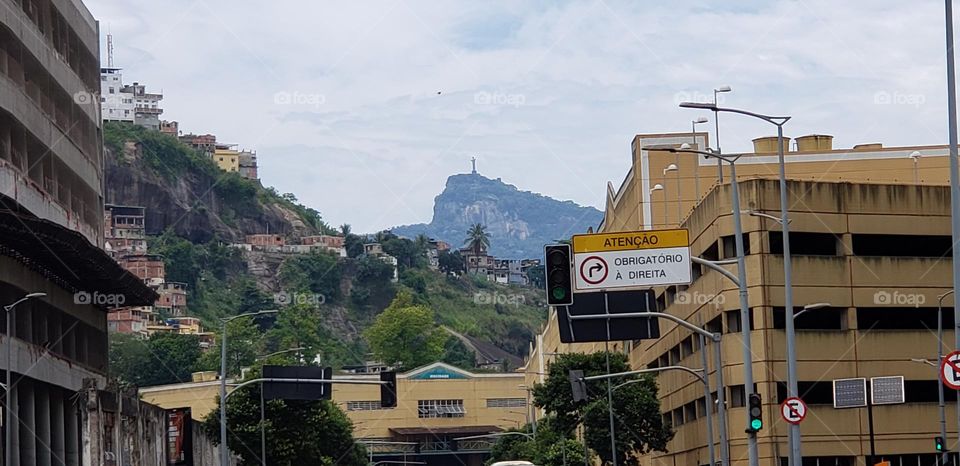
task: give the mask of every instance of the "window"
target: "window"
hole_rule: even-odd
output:
[[[725,319],[726,321],[727,333],[733,333],[742,331],[740,310],[736,310],[734,311],[728,311],[724,312]]]
[[[689,336],[682,340],[680,344],[681,350],[681,358],[687,357],[693,354],[693,336]]]
[[[670,365],[675,365],[679,363],[681,359],[680,346],[679,345],[672,347],[669,353],[669,359]]]
[[[110,87],[109,90],[109,94],[115,94],[115,91],[113,87]]]
[[[706,415],[706,399],[702,397],[696,400],[696,409],[698,417],[702,417]]]
[[[679,426],[684,424],[685,422],[683,414],[683,410],[682,407],[673,410],[672,412],[673,422],[672,426]]]
[[[723,245],[723,254],[724,258],[735,258],[737,257],[735,245],[735,235],[730,235],[721,237],[721,241]],[[750,248],[749,235],[745,233],[742,236],[745,256],[750,254]]]
[[[743,385],[737,385],[733,386],[730,386],[730,406],[734,408],[743,407],[745,406],[745,390]]]
[[[874,308],[857,308],[857,319],[859,331],[882,330],[920,330],[937,328],[937,308],[911,307],[876,307]],[[953,327],[953,312],[944,312],[945,329]]]
[[[692,401],[683,405],[683,415],[686,422],[694,422],[697,418],[696,403]]]
[[[705,327],[708,332],[715,333],[723,333],[722,319],[720,315],[708,321]]]
[[[463,405],[463,399],[459,400],[418,400],[418,418],[451,418],[464,417],[465,413]]]
[[[380,400],[371,400],[367,401],[347,401],[347,411],[357,411],[378,410],[383,409]]]
[[[526,407],[526,400],[523,398],[491,398],[486,400],[486,408],[505,408],[522,407]]]
[[[940,257],[949,256],[953,253],[951,247],[952,241],[950,235],[905,235],[871,234],[852,234],[852,247],[854,255],[863,256],[923,257]]]
[[[816,309],[807,311],[795,319],[795,330],[845,330],[845,308],[828,307],[826,308]],[[785,308],[781,307],[773,307],[773,321],[774,329],[785,329]],[[795,308],[795,313],[800,311],[803,308]]]
[[[790,232],[790,246],[792,255],[836,256],[838,252],[838,244],[840,240],[838,236],[830,233]],[[770,250],[771,254],[783,254],[783,239],[782,232],[772,230],[769,234]]]

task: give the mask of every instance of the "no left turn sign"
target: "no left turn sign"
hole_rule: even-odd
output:
[[[800,424],[806,416],[807,410],[807,406],[800,398],[794,397],[786,398],[781,405],[781,414],[783,419],[790,424]]]
[[[941,379],[946,386],[954,390],[960,390],[960,351],[954,351],[946,356],[941,363]]]

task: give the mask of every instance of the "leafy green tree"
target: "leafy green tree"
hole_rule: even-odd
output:
[[[491,456],[486,464],[491,464],[498,461],[521,460],[529,461],[539,466],[553,466],[576,465],[584,463],[584,446],[570,434],[558,431],[553,426],[552,419],[548,417],[537,421],[537,434],[536,439],[532,439],[532,430],[529,424],[521,430],[512,429],[506,432],[513,433],[522,433],[528,435],[506,435],[499,438],[491,450]]]
[[[438,255],[438,267],[440,271],[449,274],[457,274],[465,272],[465,267],[463,258],[458,251],[441,251]]]
[[[468,349],[459,338],[450,336],[444,344],[444,353],[442,359],[443,362],[465,369],[470,370],[476,368],[476,358],[473,352]]]
[[[478,223],[471,226],[467,233],[466,239],[464,241],[465,245],[469,247],[476,255],[489,249],[490,243],[490,237],[486,230],[485,226],[479,223]]]
[[[269,400],[265,406],[265,431],[268,438],[266,456],[267,463],[278,465],[367,466],[366,450],[354,440],[351,420],[331,401]],[[242,457],[241,466],[255,466],[261,464],[260,439],[260,384],[252,384],[231,395],[227,406],[228,444],[230,450],[238,453]],[[219,399],[218,406],[203,420],[203,428],[207,436],[217,444],[219,440]],[[259,370],[254,370],[250,377],[259,376]]]
[[[307,291],[324,295],[326,301],[334,301],[340,295],[340,287],[341,273],[336,256],[326,251],[314,251],[310,253],[293,257],[284,261],[280,268],[280,275],[281,283],[287,291]]]
[[[529,284],[533,287],[541,289],[545,289],[545,269],[543,265],[539,265],[528,268],[526,274]]]
[[[227,343],[227,377],[240,375],[242,368],[252,366],[256,361],[256,357],[263,352],[263,337],[255,320],[251,318],[239,318],[228,323],[226,328],[228,336]],[[198,364],[205,370],[220,370],[220,350],[222,343],[222,335],[218,333],[214,346],[215,350],[204,352]]]
[[[607,353],[598,352],[590,354],[575,353],[562,355],[550,365],[547,378],[543,384],[537,384],[534,389],[534,403],[554,416],[556,429],[561,432],[572,433],[581,420],[586,428],[587,445],[605,462],[609,462],[612,458],[609,441],[608,406],[603,385],[587,382],[589,401],[573,402],[568,374],[570,370],[581,369],[587,376],[607,373],[606,364]],[[670,427],[663,424],[656,382],[650,376],[618,378],[619,383],[634,380],[638,381],[622,386],[613,392],[617,451],[641,454],[651,451],[666,451],[667,442],[674,436]],[[610,363],[610,372],[624,372],[630,370],[626,355],[620,353],[609,353]],[[640,465],[635,455],[620,456],[624,464],[635,466]]]
[[[267,337],[273,344],[273,350],[278,351],[291,348],[305,348],[301,352],[309,365],[314,356],[320,353],[323,342],[320,329],[321,316],[318,307],[302,303],[284,307],[278,315],[275,325],[268,333]]]
[[[142,370],[151,358],[146,342],[137,336],[131,334],[109,333],[109,373],[111,378],[118,382],[120,386],[128,387],[133,386],[140,386],[142,382]]]
[[[156,333],[144,340],[133,335],[121,334],[111,334],[109,354],[111,375],[123,386],[135,386],[139,387],[169,384],[189,381],[201,355],[198,336],[192,335],[183,335],[168,333]]]
[[[427,260],[425,250],[421,250],[414,242],[406,238],[399,238],[388,232],[385,236],[381,244],[385,253],[397,258],[399,268],[401,272],[413,268],[426,268],[427,264]]]
[[[443,356],[444,343],[449,335],[435,324],[433,311],[425,306],[415,304],[411,293],[405,289],[401,289],[393,301],[376,319],[364,334],[374,355],[386,364],[411,368],[437,361]]]
[[[357,261],[357,272],[356,277],[358,282],[365,285],[383,286],[387,284],[392,280],[394,271],[393,266],[376,257],[370,256],[361,256]]]
[[[351,233],[347,233],[344,238],[344,246],[347,252],[348,257],[352,258],[361,257],[364,253],[364,248],[365,238]],[[349,225],[345,225],[343,226],[349,227]]]

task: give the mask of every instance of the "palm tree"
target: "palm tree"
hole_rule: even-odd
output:
[[[486,232],[486,228],[484,225],[477,223],[470,227],[467,233],[467,236],[464,243],[471,248],[476,255],[479,255],[490,247],[490,235]]]
[[[340,226],[340,228],[342,236],[346,237],[350,235],[352,230],[350,225],[348,224],[344,224]]]

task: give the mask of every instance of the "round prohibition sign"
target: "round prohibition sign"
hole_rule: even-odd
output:
[[[781,417],[787,422],[791,424],[800,424],[804,419],[807,413],[807,406],[799,397],[791,397],[786,399],[785,399],[781,405]]]
[[[960,351],[954,351],[944,357],[943,361],[941,363],[941,379],[946,386],[954,390],[960,390]]]
[[[579,272],[582,279],[587,283],[593,285],[599,284],[605,280],[608,274],[608,267],[606,261],[602,258],[598,256],[590,256],[584,260],[581,264]],[[595,271],[599,274],[596,278],[594,275]]]

